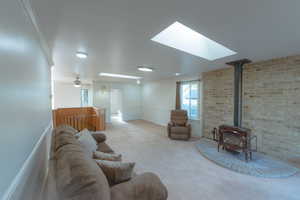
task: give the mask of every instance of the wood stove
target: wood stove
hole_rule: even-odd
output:
[[[241,152],[245,153],[245,160],[248,162],[249,159],[252,160],[252,152],[257,150],[257,140],[256,136],[251,136],[251,130],[245,128],[235,127],[236,126],[221,125],[220,127],[219,125],[218,138],[218,152],[221,146],[225,150],[237,152]],[[255,149],[252,149],[251,144],[251,139],[255,139],[256,142]]]

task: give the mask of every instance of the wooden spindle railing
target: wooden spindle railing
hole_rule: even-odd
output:
[[[56,127],[64,124],[69,125],[80,131],[86,128],[92,131],[100,131],[105,130],[105,109],[100,109],[93,107],[84,107],[82,108],[62,108],[54,110],[53,111],[53,123],[54,127]]]

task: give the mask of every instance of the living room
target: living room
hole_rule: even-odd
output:
[[[1,69],[0,77],[2,97],[1,112],[1,127],[5,132],[1,141],[0,155],[7,159],[1,164],[0,198],[4,200],[13,199],[103,199],[175,200],[218,199],[259,199],[298,200],[300,180],[300,43],[298,1],[257,1],[242,2],[236,0],[218,1],[214,0],[160,1],[116,1],[26,0],[6,0],[1,3],[0,57]]]

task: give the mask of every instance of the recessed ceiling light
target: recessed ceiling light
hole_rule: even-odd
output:
[[[78,58],[85,59],[87,58],[88,54],[84,52],[76,52],[76,55]]]
[[[139,80],[136,81],[138,85],[142,82]]]
[[[139,65],[138,70],[146,72],[152,72],[153,70],[153,68],[146,67],[142,66],[140,66]]]
[[[119,74],[105,73],[99,73],[99,76],[103,76],[112,77],[120,78],[133,79],[140,79],[143,77],[133,76]]]
[[[237,53],[216,42],[199,33],[184,25],[178,22],[175,22],[164,30],[151,39],[151,40],[173,48],[177,49],[196,56],[204,58],[208,60],[213,60],[233,55]]]
[[[175,73],[175,76],[177,76],[181,75],[181,73]]]

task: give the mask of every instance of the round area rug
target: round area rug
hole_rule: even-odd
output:
[[[269,178],[279,178],[288,177],[293,175],[300,171],[300,169],[283,162],[262,154],[254,152],[253,154],[253,158],[251,161],[245,162],[244,157],[244,153],[231,153],[227,151],[220,149],[220,152],[217,151],[217,143],[211,140],[205,139],[201,139],[196,145],[197,148],[203,156],[221,166],[240,173],[254,176],[258,177]]]

